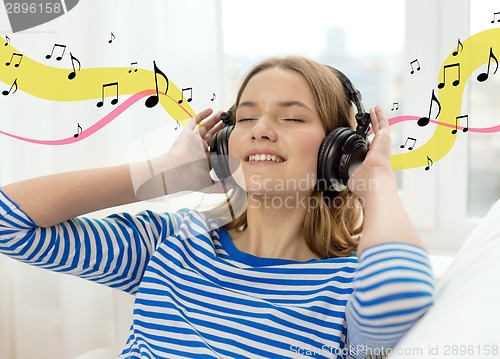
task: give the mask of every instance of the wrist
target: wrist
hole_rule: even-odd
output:
[[[375,168],[367,172],[361,177],[354,177],[349,183],[349,189],[359,197],[365,200],[369,197],[383,193],[391,192],[396,193],[398,189],[396,179],[392,170],[383,168]]]

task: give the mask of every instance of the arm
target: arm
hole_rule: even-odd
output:
[[[0,190],[0,252],[20,261],[57,272],[70,274],[134,294],[138,287],[149,260],[161,242],[166,238],[177,232],[185,212],[167,214],[145,211],[133,216],[126,213],[117,214],[101,219],[75,218],[47,228],[39,227],[14,203]]]
[[[409,217],[399,196],[395,177],[390,164],[390,149],[391,141],[388,121],[378,105],[376,108],[370,110],[372,126],[375,136],[371,144],[366,158],[360,167],[355,170],[349,181],[349,187],[351,191],[361,198],[364,208],[364,219],[363,230],[358,247],[358,258],[365,248],[375,245],[390,242],[403,242],[415,245],[420,247],[424,247]]]
[[[131,181],[128,164],[114,167],[79,171],[46,176],[19,182],[3,187],[5,194],[22,209],[37,224],[42,227],[48,227],[83,214],[106,208],[137,201]]]
[[[194,132],[195,127],[213,112],[209,109],[201,112],[188,123],[168,153],[152,160],[141,163],[57,174],[28,180],[4,186],[3,191],[14,202],[39,226],[48,227],[89,212],[157,197],[167,194],[175,193],[187,189],[200,189],[208,187],[212,182],[208,174],[209,167],[206,158],[207,144],[215,132],[220,129],[220,112],[208,120]],[[190,167],[191,173],[186,174],[186,163],[195,165]],[[178,170],[181,165],[184,171]]]
[[[346,317],[349,345],[351,357],[356,359],[380,352],[380,350],[392,348],[427,311],[433,303],[434,282],[429,258],[426,251],[419,246],[401,243],[382,243],[365,249],[359,259],[359,264],[354,276],[353,292],[346,305]]]
[[[389,124],[380,107],[370,110],[373,130],[375,134],[366,158],[362,165],[355,171],[349,181],[349,188],[360,197],[364,206],[364,224],[358,248],[359,265],[354,276],[353,292],[346,309],[346,315],[351,351],[358,351],[359,358],[371,353],[362,351],[368,348],[392,348],[395,344],[428,309],[433,301],[433,276],[428,255],[409,217],[399,196],[396,181],[390,165],[390,139]]]

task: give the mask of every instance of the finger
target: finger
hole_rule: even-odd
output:
[[[207,133],[203,138],[208,147],[209,145],[210,147],[211,143],[212,139],[216,133],[223,129],[224,127],[224,123],[221,121],[209,131]]]
[[[379,128],[379,126],[377,114],[375,110],[375,108],[371,108],[370,111],[370,116],[371,124],[374,134],[375,134],[378,132]]]
[[[220,117],[222,113],[222,111],[220,111],[201,124],[197,129],[198,133],[203,139],[206,135],[208,133],[220,122]]]
[[[194,130],[198,124],[212,113],[214,111],[210,108],[208,108],[200,112],[186,124],[185,128],[192,130]]]
[[[207,129],[207,131],[209,130],[218,123],[220,122],[220,118],[223,111],[219,111],[212,116],[207,121],[203,121],[202,126]]]
[[[222,121],[220,121],[208,131],[205,137],[206,140],[207,136],[211,138],[218,132],[223,129],[225,125],[224,124]]]
[[[387,118],[385,115],[381,106],[377,105],[375,108],[375,112],[377,116],[379,129],[389,128],[389,123]]]

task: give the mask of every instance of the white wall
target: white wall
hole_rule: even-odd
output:
[[[149,71],[149,88],[154,88],[153,59],[178,88],[193,87],[193,99],[188,108],[195,112],[207,107],[224,110],[232,103],[237,85],[246,68],[263,56],[287,53],[299,53],[320,59],[332,58],[339,63],[345,55],[362,54],[358,67],[349,72],[364,94],[365,108],[381,103],[389,116],[397,116],[390,111],[393,101],[400,100],[399,114],[427,116],[431,89],[435,88],[443,62],[456,45],[458,38],[466,39],[472,35],[469,30],[469,0],[408,0],[392,20],[395,2],[390,0],[347,2],[343,0],[315,1],[270,0],[278,7],[272,11],[261,3],[244,0],[179,0],[82,0],[73,10],[53,21],[28,31],[10,34],[6,14],[0,10],[0,31],[10,36],[11,45],[29,57],[44,64],[68,69],[71,65],[67,53],[64,64],[46,60],[45,56],[55,43],[64,44],[82,63],[82,68],[128,68],[131,62],[138,62],[139,71]],[[132,297],[77,279],[42,271],[0,256],[0,359],[71,358],[96,348],[104,347],[116,354],[127,334]],[[175,121],[162,107],[146,108],[141,100],[91,137],[70,145],[54,146],[40,145],[14,139],[0,134],[0,185],[44,174],[127,162],[133,145],[152,132],[166,128],[165,145],[173,140]],[[468,137],[461,135],[448,155],[426,172],[422,167],[398,171],[401,181],[401,194],[413,220],[433,254],[454,254],[478,221],[467,216]],[[12,95],[0,97],[0,130],[29,138],[52,139],[71,137],[78,123],[86,130],[110,111],[110,106],[95,107],[104,78],[97,85],[96,98],[68,101],[44,99],[44,94],[58,92],[49,82],[36,95],[23,91],[24,82],[19,81],[19,91]],[[28,77],[2,65],[10,58],[9,48],[0,44],[0,91],[8,88],[17,74],[24,81],[39,81],[40,73]],[[398,146],[409,135],[418,135],[420,145],[433,134],[431,128],[417,128],[406,124],[393,127],[394,153],[404,153]],[[151,202],[120,208],[133,211],[145,207],[170,210],[180,202]],[[494,8],[489,1],[484,10],[484,24],[477,32],[496,26],[489,23]],[[323,52],[318,39],[335,42],[344,30],[347,41],[333,44]],[[414,76],[409,74],[409,62],[416,58],[420,60],[423,69]],[[373,76],[382,76],[384,88],[369,88]],[[293,30],[283,31],[272,22],[284,21]],[[334,33],[320,33],[328,26],[341,26]],[[116,37],[113,43],[108,43],[112,31]],[[382,54],[389,54],[389,59],[380,60]],[[463,105],[464,111],[469,106],[465,98]],[[210,101],[214,92],[217,96],[215,102]],[[344,45],[345,53],[336,52]],[[119,101],[124,101],[129,95],[124,94]],[[95,214],[104,215],[115,209]]]

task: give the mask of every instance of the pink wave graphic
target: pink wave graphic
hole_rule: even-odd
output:
[[[500,131],[500,124],[495,126],[483,128],[477,128],[461,126],[457,127],[458,130],[462,130],[467,127],[468,132],[485,133],[492,133]],[[412,121],[417,122],[420,117],[407,115],[405,116],[399,116],[388,119],[389,125],[393,125],[401,122]],[[454,129],[456,128],[456,126],[452,124],[446,123],[431,119],[430,122],[438,125],[448,127]]]
[[[118,117],[118,116],[141,99],[149,95],[157,94],[155,90],[144,90],[133,95],[127,99],[117,107],[93,125],[79,133],[77,137],[73,136],[67,138],[51,140],[44,140],[24,137],[9,133],[0,130],[0,134],[2,134],[19,140],[31,143],[43,145],[66,145],[80,141],[94,134]],[[190,113],[174,99],[170,95],[160,94],[167,97],[180,107],[189,117],[194,117],[194,115]]]

